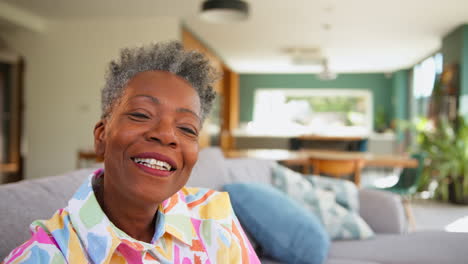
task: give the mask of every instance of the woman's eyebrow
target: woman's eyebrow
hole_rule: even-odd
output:
[[[198,114],[191,110],[186,108],[179,108],[175,111],[183,113],[190,113],[198,119],[201,124],[201,119],[198,115]],[[150,99],[153,103],[158,104],[160,104],[160,102],[158,98],[149,95],[145,95],[141,94],[143,95],[136,95],[130,98],[131,99],[139,97],[144,97]]]
[[[190,113],[197,118],[200,123],[201,123],[201,118],[193,111],[189,109],[185,108],[179,108],[175,111],[185,113]]]
[[[139,97],[144,97],[150,99],[153,103],[158,104],[160,104],[160,102],[158,98],[148,95],[144,95],[142,94],[140,95],[136,95],[130,98],[131,99],[133,99]]]

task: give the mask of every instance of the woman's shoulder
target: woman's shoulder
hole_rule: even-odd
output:
[[[60,250],[56,240],[52,234],[52,230],[53,226],[60,225],[61,220],[59,219],[60,210],[55,213],[53,217],[48,220],[37,220],[32,223],[30,227],[31,233],[31,238],[15,249],[10,253],[4,261],[4,264],[15,263],[25,263],[31,261],[35,263],[60,263],[64,260],[62,252]]]
[[[17,263],[65,263],[67,262],[61,249],[67,250],[70,248],[77,249],[81,248],[76,234],[70,223],[69,214],[66,208],[55,211],[57,212],[48,220],[35,220],[30,226],[31,238],[12,251],[2,264]],[[74,260],[78,260],[78,263],[85,261],[86,257],[82,254],[76,254],[82,251],[77,251],[73,256]]]

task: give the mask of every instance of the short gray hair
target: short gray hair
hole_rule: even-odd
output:
[[[128,82],[137,74],[141,72],[158,70],[170,72],[186,80],[196,91],[200,99],[201,107],[201,117],[202,121],[206,118],[212,107],[216,94],[212,86],[217,79],[219,75],[203,54],[195,51],[186,51],[180,43],[176,41],[162,43],[157,43],[146,46],[135,48],[126,48],[121,50],[119,60],[115,60],[111,61],[107,72],[105,85],[101,92],[102,114],[101,118],[105,118],[109,117],[113,107],[119,100],[123,94],[124,89]]]

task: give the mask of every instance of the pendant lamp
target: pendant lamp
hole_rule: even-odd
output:
[[[249,7],[247,3],[241,0],[207,0],[203,2],[201,10],[201,18],[209,22],[222,23],[234,22],[246,20],[248,17],[248,11]]]

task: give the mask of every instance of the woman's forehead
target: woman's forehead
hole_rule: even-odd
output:
[[[132,101],[153,103],[157,105],[164,104],[171,104],[175,106],[187,108],[199,114],[201,110],[200,99],[196,90],[185,80],[169,72],[158,71],[151,71],[136,75],[128,84],[125,88],[123,96],[123,100],[130,104]]]
[[[139,86],[144,85],[142,86],[152,85],[156,86],[165,84],[168,85],[182,85],[190,87],[195,90],[189,82],[183,78],[171,72],[158,70],[152,71],[146,71],[135,74],[132,78],[128,81],[127,86]]]

